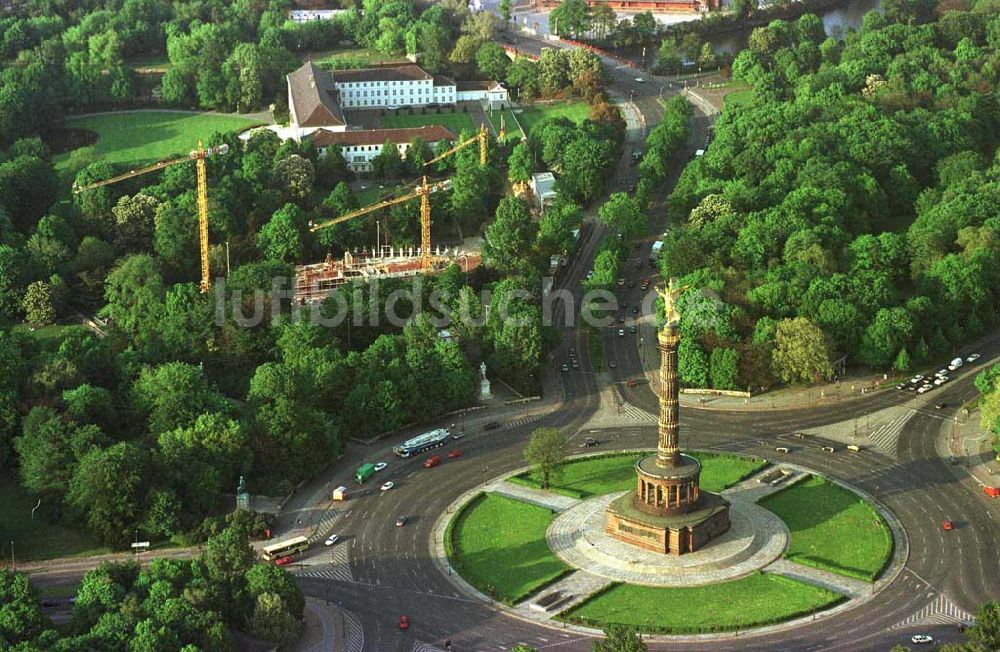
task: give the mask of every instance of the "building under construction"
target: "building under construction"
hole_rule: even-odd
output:
[[[345,253],[342,260],[335,259],[329,254],[323,263],[297,266],[294,299],[298,305],[322,302],[337,288],[347,283],[384,278],[405,278],[423,274],[423,257],[418,247],[401,247],[383,246],[376,250],[365,250],[361,252]],[[437,249],[431,257],[430,274],[439,274],[451,264],[457,264],[466,273],[480,266],[482,260],[480,252],[469,252],[456,249]]]

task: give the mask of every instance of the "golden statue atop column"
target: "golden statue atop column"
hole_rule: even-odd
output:
[[[679,446],[679,397],[678,348],[680,341],[678,299],[689,288],[672,279],[663,289],[657,288],[657,293],[663,298],[665,323],[657,332],[657,343],[661,356],[657,452],[636,462],[637,486],[635,494],[628,494],[612,502],[607,509],[605,531],[617,539],[653,551],[678,555],[695,551],[730,529],[729,504],[719,496],[700,489],[700,462],[694,457],[681,453]]]

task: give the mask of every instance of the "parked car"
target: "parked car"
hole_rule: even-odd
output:
[[[609,368],[610,368],[614,369],[617,366],[615,361],[614,360],[610,360],[612,361],[609,361]]]
[[[335,544],[340,541],[341,537],[337,534],[332,534],[324,543],[325,546],[331,546]]]
[[[501,427],[501,423],[496,421],[491,421],[483,426],[483,431],[489,431],[498,429]]]
[[[395,526],[397,527],[401,527],[405,525],[407,521],[407,517],[404,515],[400,515],[402,516],[398,516],[395,522]]]
[[[462,456],[463,452],[459,449],[456,449],[451,451],[446,455],[450,459],[454,459]]]
[[[380,490],[384,492],[387,491],[391,490],[395,486],[393,481],[388,481],[381,485]]]
[[[944,409],[949,405],[945,402],[935,403],[934,407],[936,410],[940,410]]]
[[[377,473],[378,472],[388,467],[387,463],[383,462],[379,462],[374,465],[374,469]]]
[[[569,367],[567,364],[563,364],[561,367],[561,371],[564,373],[569,371]]]
[[[629,333],[634,334],[636,333],[636,326],[634,325],[630,325],[628,329]]]
[[[983,488],[985,494],[991,497],[1000,497],[1000,488],[993,486],[986,485]]]
[[[451,436],[452,440],[459,440],[465,437],[465,431],[457,433],[453,433]]]
[[[979,353],[972,353],[974,354],[971,354],[966,358],[966,362],[969,363],[975,362],[977,360],[981,357]]]
[[[638,83],[645,83],[645,79],[640,77],[636,77],[635,80]]]
[[[625,334],[625,330],[620,328],[619,330],[618,328],[618,336],[623,337]]]

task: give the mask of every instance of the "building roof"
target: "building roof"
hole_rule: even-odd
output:
[[[455,86],[456,84],[455,80],[443,75],[438,74],[433,76],[433,86]]]
[[[437,142],[443,140],[455,140],[455,135],[443,126],[436,125],[413,128],[382,129],[336,132],[320,129],[309,136],[315,146],[321,148],[333,145],[342,146],[381,145],[387,142],[399,144],[412,142],[416,138],[421,138],[429,143]]]
[[[334,84],[330,73],[317,67],[310,61],[286,76],[299,126],[312,127],[335,125],[346,125],[343,112],[340,106]]]
[[[456,84],[458,91],[468,91],[483,90],[487,91],[496,90],[503,87],[496,81],[492,80],[479,81],[475,80],[468,80],[466,81],[458,81]]]
[[[390,65],[359,69],[346,69],[333,71],[332,76],[335,81],[340,83],[357,82],[398,81],[427,80],[434,79],[431,75],[415,64],[404,64],[400,65]]]

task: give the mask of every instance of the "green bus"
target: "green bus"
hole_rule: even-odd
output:
[[[367,463],[358,468],[355,478],[358,483],[362,484],[373,475],[376,473],[374,465],[370,463]]]

